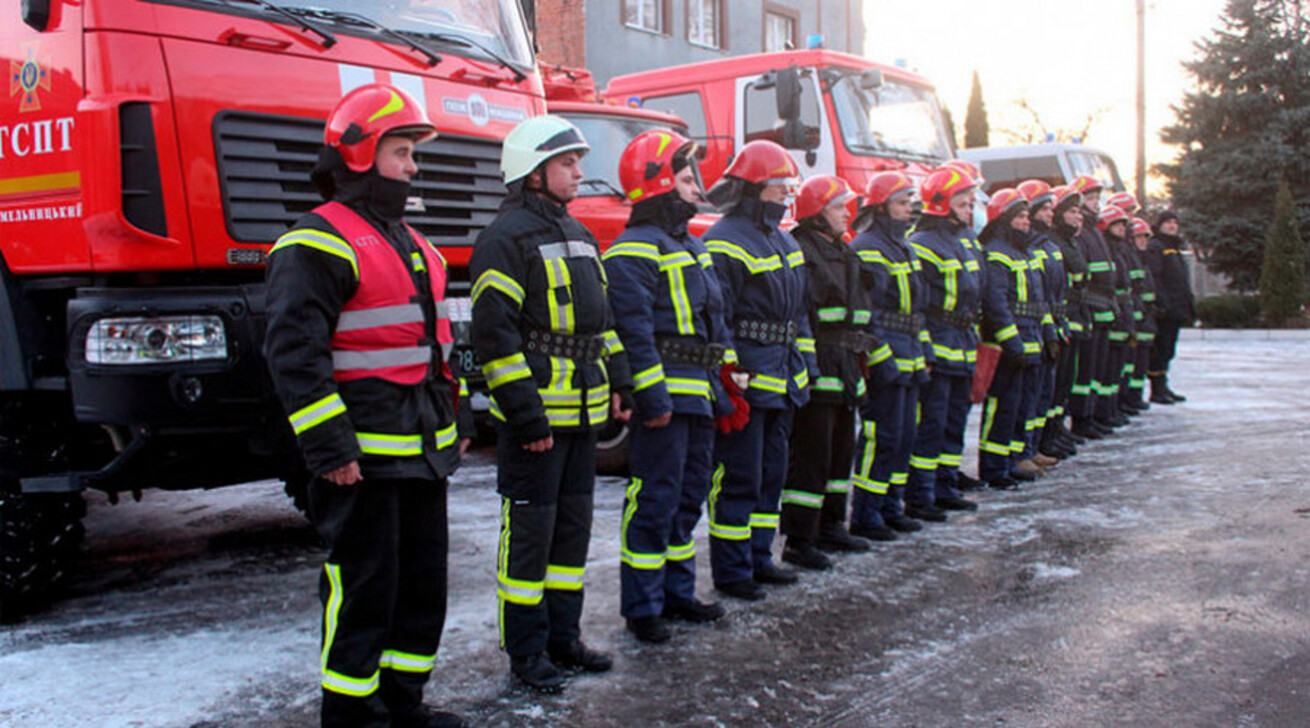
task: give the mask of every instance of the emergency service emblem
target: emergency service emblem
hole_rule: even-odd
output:
[[[10,95],[19,97],[19,112],[38,111],[41,107],[39,94],[41,90],[50,91],[51,81],[48,70],[36,61],[36,48],[28,48],[25,61],[10,60]]]

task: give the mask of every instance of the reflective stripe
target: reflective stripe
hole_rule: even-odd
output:
[[[845,387],[843,381],[837,377],[828,377],[824,376],[818,378],[814,384],[814,389],[818,391],[833,392],[839,393],[844,391]]]
[[[803,337],[798,337],[796,340],[796,344],[797,350],[801,353],[817,353],[816,342],[815,338]]]
[[[358,697],[370,695],[377,690],[379,683],[379,674],[376,670],[370,677],[362,678],[347,676],[329,669],[327,665],[339,623],[339,615],[344,596],[340,566],[335,564],[325,563],[324,568],[329,588],[329,593],[324,612],[324,636],[321,654],[321,687],[333,692]]]
[[[889,344],[884,343],[869,353],[867,360],[867,366],[873,366],[879,364],[893,357],[893,351]]]
[[[826,484],[825,490],[827,493],[840,494],[845,494],[850,492],[850,482],[847,480],[829,480]]]
[[[995,339],[998,343],[1006,341],[1019,335],[1017,325],[1011,324],[997,330],[994,335]]]
[[[564,591],[581,591],[584,585],[585,567],[576,567],[553,564],[548,564],[544,584],[545,589]]]
[[[601,337],[606,355],[614,355],[624,352],[624,347],[616,332],[611,329],[602,332]]]
[[[435,433],[436,446],[437,450],[443,450],[455,444],[458,439],[458,430],[456,422],[451,424]]]
[[[817,316],[819,321],[829,323],[846,321],[848,310],[844,307],[827,307],[818,309]]]
[[[633,241],[624,241],[613,244],[603,255],[601,259],[608,261],[617,257],[635,257],[649,260],[658,264],[660,260],[660,253],[657,245],[649,243]]]
[[[380,668],[412,673],[423,673],[432,671],[435,666],[436,655],[421,655],[392,650],[384,650],[381,655],[379,663]]]
[[[851,479],[851,484],[855,487],[868,492],[878,495],[885,495],[889,489],[889,483],[880,481],[876,481],[862,475],[853,475]]]
[[[354,697],[365,697],[371,695],[378,689],[380,680],[380,671],[376,671],[368,678],[357,678],[344,675],[328,669],[324,668],[322,672],[321,685],[325,690]]]
[[[965,362],[965,354],[963,350],[953,348],[940,344],[933,343],[932,348],[934,353],[937,358],[955,362]]]
[[[357,432],[356,437],[362,452],[369,455],[392,456],[400,457],[422,455],[422,435],[400,435],[377,433]]]
[[[737,541],[748,540],[752,537],[750,527],[746,525],[742,526],[721,524],[716,522],[718,499],[722,492],[723,480],[726,471],[725,464],[719,463],[712,476],[712,486],[707,499],[707,513],[709,521],[709,534],[711,538]]]
[[[935,470],[938,464],[937,460],[932,458],[926,458],[915,455],[911,455],[910,462],[910,467],[920,470]]]
[[[780,520],[779,514],[775,513],[752,513],[750,516],[750,528],[760,528],[769,529],[778,527]]]
[[[518,352],[483,364],[481,368],[490,389],[495,389],[515,381],[532,378],[532,373],[525,356],[522,352]]]
[[[793,378],[794,383],[798,389],[805,389],[810,383],[810,377],[807,369],[805,369],[796,374]]]
[[[990,436],[992,432],[998,401],[998,397],[988,397],[985,404],[983,426],[980,441],[978,446],[980,451],[995,455],[1006,456],[1010,454],[1008,444],[996,443],[991,441]]]
[[[712,390],[711,385],[707,380],[688,378],[670,377],[665,380],[666,390],[671,395],[695,396],[712,399]]]
[[[540,604],[544,596],[545,581],[532,581],[512,579],[503,574],[498,576],[498,597],[510,603],[532,606]]]
[[[667,552],[667,561],[682,561],[694,558],[696,551],[696,545],[693,540],[685,544],[677,545],[669,544]]]
[[[625,491],[625,506],[621,522],[620,537],[620,559],[622,563],[636,569],[645,570],[658,570],[664,566],[666,558],[665,553],[634,552],[628,548],[628,534],[631,527],[631,522],[638,509],[638,500],[643,484],[643,479],[632,476]]]
[[[649,388],[665,380],[665,374],[662,363],[657,363],[652,366],[637,373],[633,376],[633,392],[639,392]]]
[[[805,264],[805,260],[803,252],[798,250],[788,253],[786,257],[786,260],[789,266],[793,268],[801,266]]]
[[[898,471],[893,473],[890,478],[890,483],[893,485],[905,485],[908,481],[908,471]]]
[[[813,493],[806,491],[783,489],[781,496],[781,501],[783,505],[790,505],[814,509],[820,509],[823,505],[824,495],[820,493]]]
[[[494,269],[488,269],[481,274],[473,285],[471,294],[472,300],[475,304],[482,294],[489,289],[497,290],[520,306],[521,306],[525,298],[525,292],[519,283],[506,274]]]
[[[749,389],[756,389],[768,392],[783,394],[787,394],[787,383],[785,379],[760,374],[752,375],[749,385]]]
[[[748,273],[754,275],[782,269],[783,265],[781,258],[776,254],[762,258],[758,258],[750,254],[741,246],[722,240],[712,240],[706,242],[706,248],[710,253],[723,255],[738,261],[746,267]]]
[[[346,407],[339,394],[334,392],[292,413],[288,418],[295,434],[299,435],[306,431],[315,427],[332,418],[345,413]]]
[[[962,455],[957,453],[941,453],[937,459],[939,467],[958,468],[962,462]]]
[[[297,229],[284,234],[276,242],[269,252],[270,255],[293,245],[301,245],[315,249],[343,259],[350,263],[355,279],[359,280],[359,269],[357,255],[349,243],[337,236],[315,230],[303,229]]]
[[[338,318],[336,332],[343,332],[382,326],[424,322],[424,314],[421,306],[417,304],[402,304],[398,305],[356,310],[343,311]]]
[[[596,248],[590,244],[582,241],[563,241],[540,245],[538,249],[544,261],[560,261],[570,258],[598,258],[598,253]]]
[[[575,325],[572,296],[566,296],[566,302],[561,303],[556,291],[561,288],[569,288],[571,284],[571,276],[566,258],[559,257],[544,259],[546,276],[549,289],[546,298],[551,332],[573,333]]]
[[[868,323],[872,317],[872,312],[868,310],[863,310],[857,309],[852,311],[852,322],[857,325],[863,325]]]
[[[422,364],[428,363],[432,355],[432,348],[425,346],[380,349],[368,351],[356,351],[338,350],[331,353],[335,370],[375,369]]]
[[[681,267],[670,267],[667,271],[669,286],[670,300],[674,310],[676,327],[679,334],[688,336],[696,334],[695,325],[695,317],[689,294],[687,289],[685,276]],[[683,253],[687,258],[688,264],[695,264],[688,253]]]
[[[1112,271],[1115,267],[1111,261],[1090,261],[1088,264],[1088,271],[1091,273],[1103,273]]]

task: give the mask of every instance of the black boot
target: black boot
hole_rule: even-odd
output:
[[[1163,378],[1164,393],[1169,397],[1173,399],[1175,403],[1179,403],[1187,401],[1186,397],[1173,390],[1168,384],[1167,376]]]
[[[627,630],[633,634],[640,641],[652,644],[660,644],[668,641],[673,636],[663,618],[654,616],[626,619]]]
[[[905,504],[905,515],[916,520],[941,523],[947,521],[947,514],[933,505],[910,503]]]
[[[715,585],[715,589],[726,596],[746,601],[759,601],[766,598],[766,591],[752,579]]]
[[[938,496],[935,500],[934,504],[936,508],[943,510],[972,511],[977,510],[978,506],[976,502],[957,496]]]
[[[761,566],[757,566],[754,570],[754,581],[759,584],[788,585],[796,583],[799,579],[795,572],[781,568],[770,561]]]
[[[1105,435],[1101,429],[1095,426],[1094,422],[1090,419],[1083,419],[1081,418],[1075,421],[1072,433],[1076,436],[1082,438],[1084,441],[1104,439]]]
[[[990,488],[997,490],[1014,490],[1018,489],[1020,485],[1018,480],[1008,476],[1002,477],[988,481],[987,484]]]
[[[822,527],[816,546],[821,550],[828,552],[860,552],[869,551],[873,545],[866,539],[856,537],[850,534],[845,527],[840,524]]]
[[[1150,379],[1151,389],[1150,402],[1163,405],[1171,405],[1176,403],[1175,398],[1166,383],[1165,377],[1161,376],[1152,376]]]
[[[612,660],[608,655],[590,649],[580,639],[569,644],[549,648],[548,652],[552,662],[558,666],[566,669],[591,673],[608,672],[612,667]]]
[[[820,571],[829,570],[832,566],[831,560],[819,550],[813,542],[788,538],[781,559],[786,562],[807,570]]]
[[[517,657],[511,658],[511,671],[514,676],[535,692],[550,694],[557,693],[563,690],[567,680],[567,674],[552,662],[546,654],[540,654],[526,657]]]
[[[974,491],[982,489],[985,484],[981,481],[962,472],[958,472],[956,487],[962,491]]]
[[[463,718],[455,713],[437,710],[425,705],[420,705],[417,710],[402,716],[391,715],[391,725],[396,728],[464,728],[467,724]]]
[[[694,599],[690,601],[666,601],[663,612],[663,617],[667,620],[677,620],[692,623],[706,623],[715,621],[723,617],[725,612],[724,608],[716,603],[706,603]]]
[[[852,526],[850,530],[851,535],[859,538],[866,539],[870,541],[889,542],[898,540],[898,536],[896,532],[887,526],[882,524],[873,526]]]
[[[919,522],[902,514],[898,514],[890,517],[884,517],[884,521],[888,526],[896,531],[903,533],[909,533],[916,532],[924,528]]]

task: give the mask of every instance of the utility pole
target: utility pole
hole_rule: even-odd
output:
[[[1135,167],[1136,193],[1140,205],[1144,208],[1146,204],[1146,165],[1145,142],[1145,73],[1144,69],[1145,49],[1145,0],[1136,0],[1137,61],[1136,74],[1136,163]]]

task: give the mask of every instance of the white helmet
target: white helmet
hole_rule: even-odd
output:
[[[513,128],[504,140],[501,161],[501,169],[504,183],[509,184],[525,177],[550,158],[569,151],[578,151],[584,154],[589,151],[590,147],[580,131],[571,123],[563,118],[552,115],[544,115],[527,119]]]

